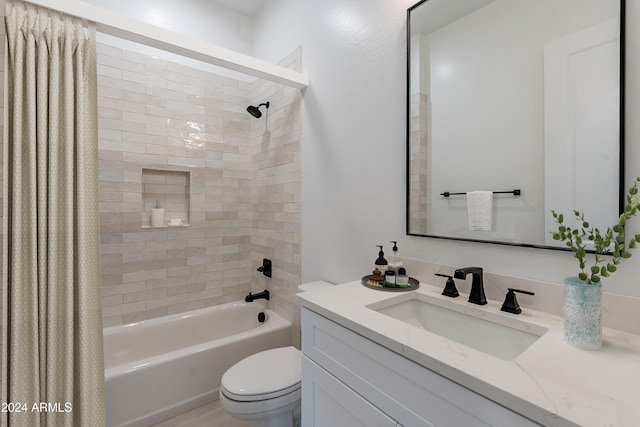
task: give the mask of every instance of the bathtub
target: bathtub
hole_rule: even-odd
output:
[[[236,362],[254,353],[267,349],[291,345],[291,324],[287,321],[258,302],[235,302],[198,310],[104,329],[104,338],[106,405],[107,426],[147,426],[218,398],[222,374]],[[258,316],[262,311],[267,319],[262,324],[258,320]]]

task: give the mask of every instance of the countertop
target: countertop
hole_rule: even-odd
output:
[[[440,295],[442,289],[422,283],[415,292],[442,299],[504,317],[504,323],[523,321],[549,329],[537,341],[513,360],[505,360],[492,356],[392,318],[371,309],[400,293],[379,291],[365,287],[357,281],[331,287],[297,294],[298,301],[307,308],[461,385],[545,426],[602,426],[632,427],[640,425],[640,336],[606,328],[603,329],[604,344],[600,351],[587,351],[575,349],[564,342],[562,321],[560,317],[524,308],[520,316],[499,311],[502,304],[491,300],[487,305],[479,306],[467,302],[468,296],[461,293],[459,298],[451,299]]]

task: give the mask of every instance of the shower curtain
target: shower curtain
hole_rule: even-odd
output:
[[[97,92],[95,26],[90,24],[84,29],[80,21],[17,0],[8,2],[8,14],[5,18],[6,33],[4,149],[3,282],[2,379],[0,400],[9,411],[0,413],[0,425],[5,426],[101,426],[105,424],[100,281],[97,155]]]

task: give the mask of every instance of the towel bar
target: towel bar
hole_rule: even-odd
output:
[[[513,189],[515,190],[507,191],[493,191],[493,194],[512,194],[515,196],[520,196],[521,194],[521,190],[519,189]],[[464,192],[444,192],[439,194],[442,195],[440,196],[448,197],[452,195],[465,195],[468,193]]]

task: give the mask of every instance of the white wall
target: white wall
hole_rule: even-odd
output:
[[[244,54],[251,54],[253,32],[252,28],[253,20],[246,16],[218,5],[208,0],[184,0],[180,1],[170,0],[81,0],[119,13],[134,19],[158,26],[179,33],[189,35]]]
[[[135,1],[123,0],[81,0],[100,7],[114,11],[130,18],[151,24],[174,32],[191,36],[240,53],[251,55],[253,32],[253,19],[216,4],[208,0],[139,0]],[[193,67],[249,82],[255,81],[254,77],[222,68],[140,44],[104,34],[98,32],[96,41],[124,49]]]
[[[303,281],[319,279],[340,282],[356,279],[368,273],[376,257],[375,244],[384,244],[390,249],[389,240],[397,240],[402,256],[457,266],[479,265],[492,272],[555,282],[576,273],[577,263],[570,253],[553,251],[405,236],[405,95],[406,61],[405,54],[406,10],[414,0],[328,0],[321,2],[310,0],[270,0],[256,18],[254,25],[254,54],[263,59],[273,61],[302,44],[303,71],[309,74],[311,82],[303,96],[302,237],[302,261]],[[640,115],[640,79],[634,78],[640,70],[640,2],[628,2],[627,9],[627,24],[627,182],[640,174],[640,121],[631,119]],[[640,297],[640,286],[635,286],[640,273],[640,251],[606,281],[606,290]],[[629,232],[640,232],[639,217],[628,228]]]

